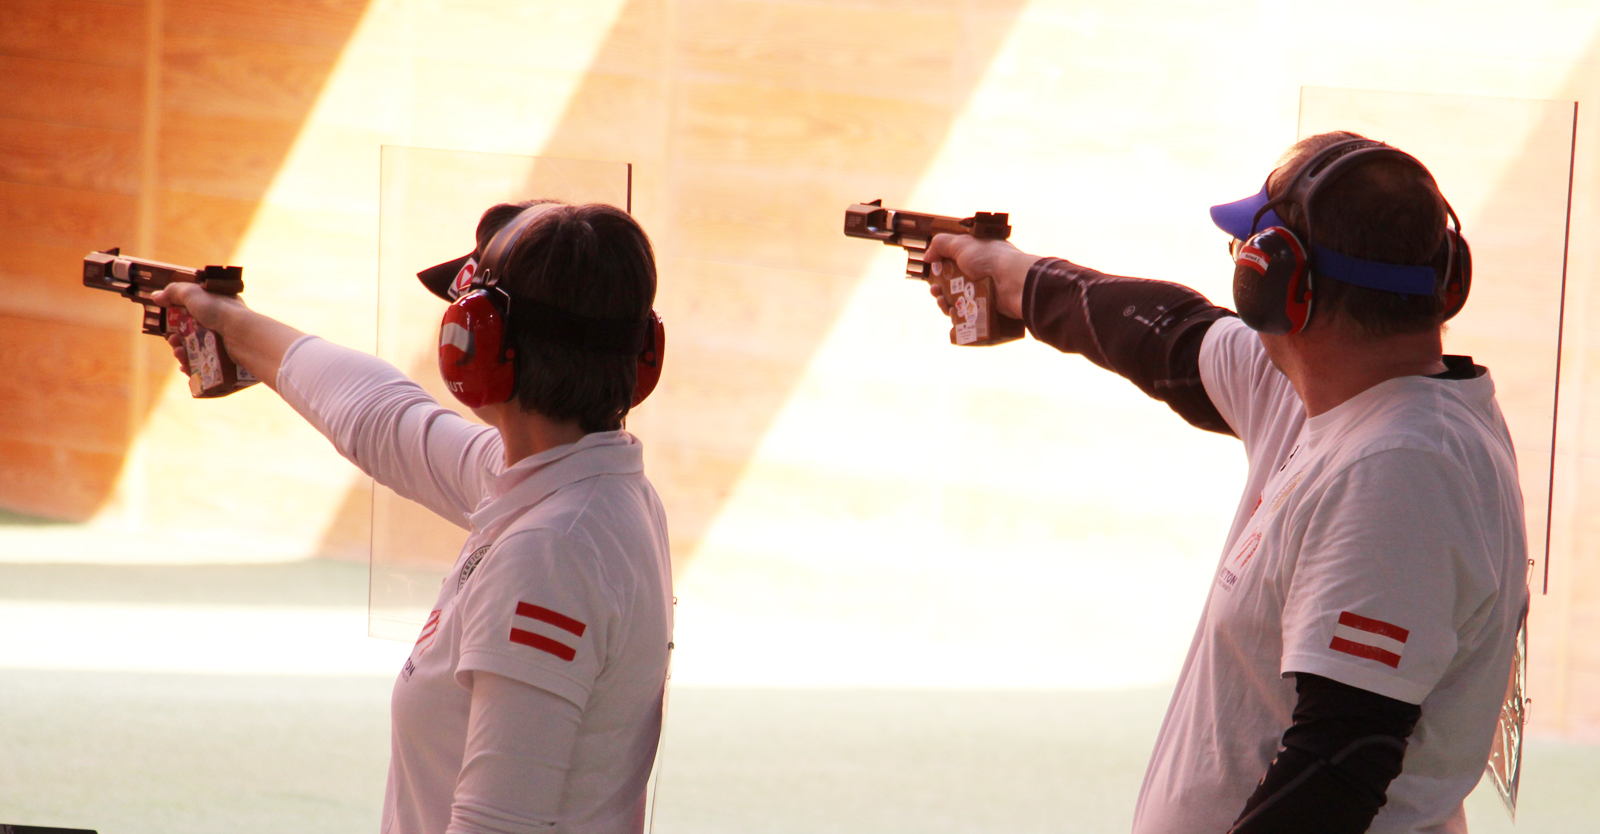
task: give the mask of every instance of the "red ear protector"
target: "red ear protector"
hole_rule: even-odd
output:
[[[1426,170],[1416,158],[1385,144],[1368,139],[1352,139],[1329,146],[1304,163],[1279,198],[1269,200],[1266,187],[1255,197],[1212,208],[1213,220],[1237,239],[1233,248],[1235,302],[1244,324],[1260,332],[1282,334],[1301,332],[1312,317],[1315,295],[1315,275],[1320,273],[1354,285],[1408,295],[1439,295],[1445,321],[1457,314],[1466,302],[1471,282],[1470,250],[1460,232],[1460,221],[1446,202],[1448,219],[1444,239],[1432,264],[1419,266],[1399,265],[1358,259],[1310,242],[1302,243],[1273,210],[1279,204],[1299,205],[1309,230],[1312,202],[1320,187],[1362,163],[1380,158],[1400,158]]]
[[[629,407],[638,406],[656,388],[664,359],[665,335],[663,320],[652,309],[646,321],[603,319],[576,315],[544,303],[523,299],[514,300],[498,285],[504,259],[513,244],[546,204],[540,204],[523,211],[494,235],[480,260],[471,254],[417,273],[420,281],[435,294],[452,302],[440,322],[439,369],[446,386],[461,403],[474,408],[508,401],[515,394],[516,353],[506,337],[506,326],[512,315],[540,339],[595,352],[637,356],[636,383]]]
[[[1234,282],[1235,301],[1246,324],[1258,332],[1291,333],[1302,331],[1310,318],[1314,301],[1312,273],[1303,246],[1290,230],[1281,226],[1273,226],[1254,235],[1236,247]]]
[[[473,408],[504,402],[511,398],[515,390],[516,368],[514,351],[505,339],[505,323],[507,316],[507,296],[497,287],[473,287],[449,306],[442,319],[438,354],[440,373],[447,387],[463,404]]]

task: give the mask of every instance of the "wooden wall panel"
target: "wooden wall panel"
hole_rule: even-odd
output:
[[[158,165],[163,186],[168,190],[224,197],[255,202],[270,185],[286,150],[293,142],[300,126],[295,120],[202,115],[174,109],[163,113]]]
[[[188,35],[169,35],[163,42],[162,109],[200,116],[217,116],[250,119],[281,119],[297,125],[306,117],[340,51],[325,46]]]
[[[0,181],[137,195],[139,188],[139,139],[135,131],[0,118]]]
[[[776,3],[741,0],[689,0],[674,5],[679,33],[674,42],[682,71],[689,76],[798,91],[816,90],[905,99],[946,106],[962,101],[972,84],[963,82],[960,74],[981,72],[999,39],[971,31],[975,20],[964,3],[918,4],[912,7],[845,3]],[[1018,3],[992,3],[992,13],[1008,27]],[[935,115],[923,123],[936,126],[944,122]]]
[[[85,518],[106,502],[135,426],[152,401],[133,380],[143,375],[159,386],[174,374],[158,340],[135,342],[136,308],[108,294],[92,294],[81,287],[79,262],[85,251],[115,245],[137,250],[141,209],[154,221],[144,256],[205,263],[228,260],[366,5],[365,0],[293,0],[265,5],[245,2],[155,2],[154,11],[138,0],[11,0],[0,30],[0,203],[0,276],[8,291],[0,296],[0,315],[8,316],[0,354],[27,367],[0,367],[12,383],[0,391],[0,443],[34,444],[0,460],[0,506],[60,518]],[[38,356],[16,344],[21,334],[65,325],[80,338],[48,342],[61,353],[54,364],[121,380],[63,394],[79,415],[105,429],[97,434],[78,422],[49,421],[57,393],[39,377]],[[28,460],[49,469],[51,490],[23,489]],[[146,102],[146,82],[153,81],[156,100]],[[146,131],[147,102],[158,118]],[[81,449],[83,438],[92,438],[93,454]],[[152,19],[165,22],[161,32],[148,28]],[[160,66],[145,66],[149,55],[159,56]]]
[[[134,234],[137,198],[128,195],[0,181],[0,229],[28,230],[30,237],[39,243],[78,247],[87,252],[110,241],[131,241]]]
[[[86,248],[80,245],[40,243],[22,230],[8,229],[0,225],[0,284],[5,290],[0,296],[0,313],[28,319],[123,330],[137,326],[140,316],[136,307],[113,293],[87,291],[81,283],[81,261],[88,250],[112,243],[99,244]]]
[[[6,371],[0,378],[0,401],[8,405],[0,411],[0,437],[33,443],[110,454],[120,453],[128,441],[127,391],[129,386],[128,357],[132,342],[126,331],[0,316],[0,367]]]
[[[168,34],[294,44],[338,50],[344,47],[365,6],[364,2],[345,0],[275,0],[269,4],[253,0],[167,0],[165,7]]]
[[[162,189],[156,197],[159,214],[158,229],[154,247],[162,259],[185,264],[219,264],[227,262],[236,244],[248,226],[257,209],[257,201]]]
[[[17,0],[7,4],[0,32],[0,176],[0,374],[0,507],[67,520],[88,518],[104,503],[120,468],[130,426],[129,403],[134,380],[128,303],[107,295],[92,298],[81,286],[81,257],[93,248],[134,243],[140,183],[138,133],[143,119],[144,10],[138,5],[59,0]]]
[[[143,12],[138,2],[120,5],[92,0],[7,0],[4,11],[4,26],[0,26],[0,54],[54,60],[137,68],[143,64]]]
[[[543,152],[551,155],[628,160],[635,163],[635,211],[656,243],[662,272],[658,306],[672,323],[676,348],[659,393],[629,422],[651,449],[650,471],[668,506],[678,567],[685,565],[853,289],[862,267],[882,250],[843,238],[839,231],[845,204],[882,197],[893,201],[910,195],[1023,3],[769,2],[742,0],[635,0],[626,4]]]
[[[122,467],[124,453],[87,451],[52,443],[39,443],[0,436],[0,493],[8,510],[26,515],[70,521],[86,520],[103,505],[109,489]]]
[[[86,63],[0,54],[0,76],[8,82],[0,86],[0,117],[16,119],[117,129],[135,129],[142,119],[142,75],[138,68]]]

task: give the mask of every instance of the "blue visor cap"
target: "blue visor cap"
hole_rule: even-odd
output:
[[[1356,286],[1408,295],[1431,295],[1435,293],[1436,274],[1432,266],[1414,266],[1390,264],[1359,259],[1313,244],[1309,249],[1316,272]],[[1247,240],[1256,233],[1275,226],[1288,227],[1274,211],[1269,209],[1256,221],[1256,215],[1269,200],[1265,183],[1258,194],[1236,201],[1211,207],[1210,215],[1215,225],[1236,239]]]
[[[1273,210],[1268,210],[1261,218],[1259,222],[1255,222],[1256,213],[1269,201],[1267,186],[1264,182],[1259,194],[1229,203],[1212,206],[1210,210],[1211,219],[1221,229],[1240,241],[1248,240],[1254,233],[1276,226],[1288,227]]]

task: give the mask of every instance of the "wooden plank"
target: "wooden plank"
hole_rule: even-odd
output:
[[[963,29],[964,16],[951,10],[869,8],[853,4],[824,6],[730,0],[689,0],[678,5],[673,63],[695,79],[874,95],[892,94],[934,103],[959,103],[976,80],[957,77],[966,38],[971,34]],[[987,42],[976,47],[987,56],[995,46]]]
[[[127,433],[130,390],[130,353],[132,340],[126,330],[110,330],[0,315],[0,401],[7,404],[0,412],[0,437],[82,451],[120,453],[128,441]]]
[[[820,177],[805,171],[775,171],[761,167],[683,162],[676,165],[666,228],[655,230],[655,235],[669,239],[670,253],[689,258],[738,262],[814,272],[855,276],[882,248],[868,242],[846,238],[841,232],[844,209],[850,204],[881,197],[891,206],[902,202],[915,186],[916,179],[866,176]]]
[[[733,83],[684,83],[676,112],[676,150],[684,161],[720,162],[819,172],[873,174],[919,178],[939,149],[949,124],[957,115],[956,104],[932,104],[911,100]]]
[[[137,306],[113,293],[96,291],[83,287],[81,279],[81,261],[88,249],[39,243],[25,230],[0,228],[0,284],[6,288],[0,295],[0,313],[44,321],[57,321],[113,329],[130,330],[138,327]]]
[[[805,355],[782,359],[669,348],[675,352],[663,376],[663,384],[651,398],[650,436],[657,442],[717,452],[741,459],[750,456],[805,370]]]
[[[299,121],[280,119],[262,119],[227,116],[200,116],[180,111],[167,113],[163,118],[159,154],[159,169],[162,186],[172,190],[252,201],[260,199],[267,189],[300,129]]]
[[[300,122],[308,113],[341,51],[333,47],[274,43],[220,37],[174,36],[163,41],[162,113],[179,112],[199,116],[215,116],[254,119],[281,119]]]
[[[81,0],[7,0],[4,12],[4,25],[0,27],[0,54],[134,68],[142,67],[144,55],[144,12],[138,6],[120,6]]]
[[[0,77],[7,80],[0,87],[0,117],[117,129],[138,129],[142,115],[143,72],[138,68],[0,55]]]
[[[681,574],[748,464],[748,455],[730,455],[720,452],[647,440],[645,447],[645,471],[661,497],[670,523],[669,534],[675,574]]]
[[[170,36],[193,36],[250,40],[335,48],[343,48],[367,6],[367,0],[277,0],[269,4],[254,0],[166,0],[166,33]]]
[[[119,245],[131,245],[134,237],[134,222],[137,199],[129,195],[0,181],[0,228],[26,235],[39,243],[88,251]]]
[[[656,308],[674,325],[673,348],[684,347],[716,355],[756,357],[802,363],[814,352],[852,295],[859,281],[852,277],[721,262],[680,259],[661,260],[661,279]],[[907,282],[908,293],[918,289],[913,282]]]
[[[255,201],[212,196],[164,189],[157,196],[159,217],[154,257],[174,263],[199,265],[227,263],[244,232],[248,229],[258,207]]]
[[[672,14],[687,5],[680,0],[629,0],[614,22],[604,42],[588,68],[591,73],[620,74],[649,79],[662,79],[668,75],[674,43],[663,34],[672,31]]]
[[[87,451],[0,437],[0,507],[27,515],[63,521],[86,521],[108,500],[122,466],[123,455],[119,453]]]
[[[560,158],[630,161],[635,165],[635,193],[639,191],[638,177],[645,175],[647,167],[658,173],[671,165],[665,157],[669,129],[668,84],[663,78],[645,78],[629,75],[591,72],[585,76],[540,154]],[[617,125],[628,125],[627,130],[618,130]]]
[[[139,187],[139,134],[133,131],[0,118],[0,180],[40,185],[113,192],[136,195]]]

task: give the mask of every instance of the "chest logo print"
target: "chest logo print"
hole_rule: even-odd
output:
[[[1238,584],[1241,574],[1259,548],[1261,542],[1262,534],[1259,528],[1254,530],[1245,538],[1238,543],[1227,561],[1219,570],[1217,581],[1224,590],[1231,591]]]
[[[587,628],[586,624],[555,611],[525,602],[519,601],[516,606],[515,617],[542,622],[581,638]],[[574,660],[576,649],[562,642],[539,633],[515,627],[516,619],[508,637],[512,642],[551,654],[565,661]]]
[[[1329,649],[1382,663],[1392,668],[1398,668],[1404,648],[1409,636],[1408,630],[1387,622],[1366,617],[1346,611],[1341,611]]]
[[[491,546],[485,545],[474,551],[465,561],[459,573],[457,589],[461,589],[482,561]]]
[[[1284,504],[1293,490],[1300,485],[1305,476],[1304,471],[1296,474],[1292,480],[1278,491],[1270,507],[1270,512],[1277,512]]]

